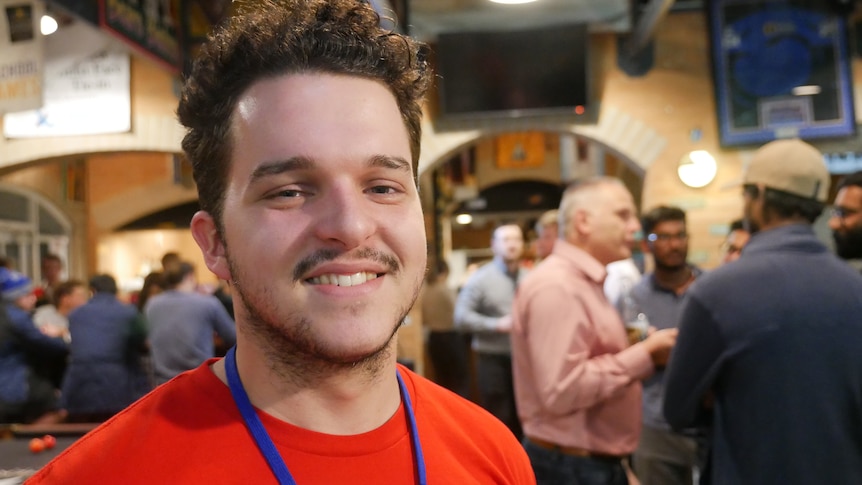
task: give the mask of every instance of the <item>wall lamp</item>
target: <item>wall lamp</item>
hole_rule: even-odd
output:
[[[682,182],[686,185],[693,188],[698,188],[706,186],[715,178],[717,171],[717,165],[713,156],[707,150],[696,150],[690,152],[683,156],[679,162],[678,169],[678,175]]]

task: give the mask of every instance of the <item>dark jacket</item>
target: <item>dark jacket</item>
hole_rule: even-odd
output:
[[[89,302],[73,311],[69,316],[69,325],[71,336],[70,358],[63,384],[63,402],[70,415],[89,413],[114,413],[121,410],[143,395],[147,390],[146,377],[141,365],[140,357],[145,337],[143,318],[134,306],[122,303],[111,294],[97,293]]]
[[[678,429],[711,418],[713,427],[712,485],[816,484],[862,484],[862,277],[818,242],[810,226],[801,224],[772,229],[754,235],[739,260],[700,277],[690,289],[682,310],[679,336],[665,375],[664,412],[668,422]],[[702,404],[708,392],[715,397],[711,412]]]
[[[0,303],[0,401],[7,403],[26,403],[30,397],[32,379],[37,377],[33,375],[32,363],[38,361],[42,356],[63,357],[67,351],[66,343],[60,338],[49,337],[40,332],[35,326],[28,312],[12,305]]]

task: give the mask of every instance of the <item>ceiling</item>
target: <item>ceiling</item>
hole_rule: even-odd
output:
[[[510,5],[498,4],[485,0],[384,0],[389,2],[397,12],[400,6],[406,4],[408,31],[412,36],[427,42],[433,41],[440,32],[488,30],[509,30],[533,28],[549,25],[572,23],[589,23],[592,31],[606,31],[623,32],[631,30],[631,0],[538,0],[530,4]]]

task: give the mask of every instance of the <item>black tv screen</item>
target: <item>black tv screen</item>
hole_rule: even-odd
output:
[[[439,35],[436,52],[438,73],[441,77],[440,86],[441,115],[445,117],[462,117],[496,115],[514,117],[542,114],[549,112],[583,114],[588,104],[587,62],[588,44],[587,25],[576,24],[528,30],[443,33]]]

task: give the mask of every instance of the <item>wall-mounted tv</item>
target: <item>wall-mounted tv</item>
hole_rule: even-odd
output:
[[[513,31],[485,31],[441,33],[436,46],[437,71],[441,78],[439,86],[440,114],[443,118],[517,117],[551,114],[570,114],[574,117],[585,115],[589,109],[588,54],[588,34],[586,24],[574,24]]]

